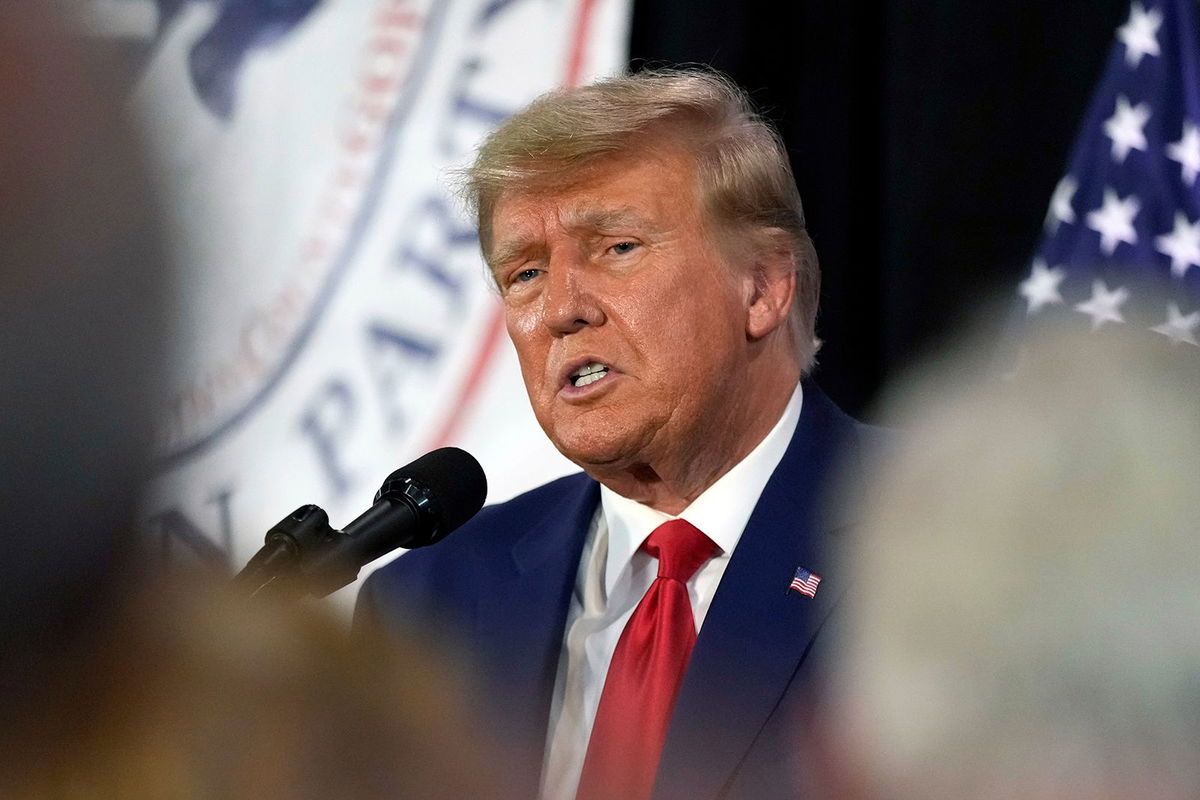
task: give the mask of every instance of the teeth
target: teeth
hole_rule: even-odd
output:
[[[573,385],[577,387],[581,387],[597,381],[603,378],[607,374],[608,366],[596,362],[592,362],[573,373],[572,378]]]

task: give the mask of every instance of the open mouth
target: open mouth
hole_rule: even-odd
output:
[[[578,388],[597,382],[607,376],[609,370],[609,366],[596,362],[592,362],[579,368],[571,373],[569,377],[569,382],[574,386]]]

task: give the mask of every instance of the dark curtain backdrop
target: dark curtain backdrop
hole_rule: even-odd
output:
[[[786,140],[824,275],[818,333],[825,342],[816,374],[819,384],[850,412],[863,415],[885,380],[909,366],[920,352],[960,329],[981,301],[999,291],[1014,294],[1037,240],[1048,200],[1062,172],[1076,130],[1104,64],[1116,30],[1128,13],[1128,0],[930,0],[869,3],[822,0],[721,2],[717,0],[635,0],[631,42],[632,68],[703,62],[731,75],[779,126]]]

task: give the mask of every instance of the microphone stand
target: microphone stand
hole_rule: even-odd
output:
[[[327,551],[344,535],[330,526],[327,513],[317,505],[308,504],[297,509],[270,529],[265,538],[265,544],[234,578],[232,584],[251,597],[259,596],[302,595],[313,588],[300,579],[307,577],[302,572],[302,566],[316,555]],[[325,590],[319,596],[324,596],[345,583]]]

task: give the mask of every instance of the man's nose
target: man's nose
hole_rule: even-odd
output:
[[[543,323],[555,334],[562,335],[573,333],[586,327],[601,324],[605,317],[588,284],[584,269],[575,263],[551,263],[548,271],[543,308]]]

